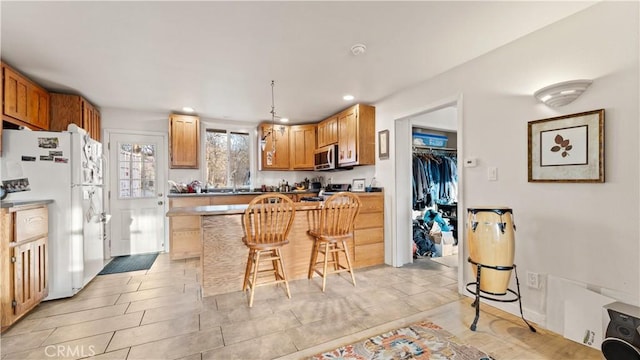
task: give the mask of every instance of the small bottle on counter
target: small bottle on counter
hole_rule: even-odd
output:
[[[288,184],[288,180],[285,185],[285,192],[290,192],[291,188],[290,190],[290,185]]]

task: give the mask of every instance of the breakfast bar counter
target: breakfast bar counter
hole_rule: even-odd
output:
[[[170,218],[199,215],[202,232],[201,241],[201,283],[204,297],[241,290],[249,250],[243,243],[242,215],[248,205],[215,205],[173,208],[166,214]],[[355,224],[354,238],[349,241],[349,252],[355,268],[380,264],[384,263],[383,198],[382,193],[364,193],[360,195],[362,205]],[[289,237],[289,244],[281,248],[288,280],[307,278],[307,276],[313,241],[307,233],[311,223],[317,215],[322,202],[296,202],[296,211]]]

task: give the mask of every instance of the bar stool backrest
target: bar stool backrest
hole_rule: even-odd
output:
[[[339,192],[326,199],[320,210],[320,219],[316,232],[323,237],[340,237],[348,235],[352,233],[355,219],[361,206],[361,202],[357,195],[347,192]]]
[[[283,245],[289,242],[287,238],[293,222],[295,213],[295,203],[288,197],[281,194],[266,194],[255,197],[249,204],[245,211],[242,219],[244,234],[244,243],[249,246],[265,247]]]

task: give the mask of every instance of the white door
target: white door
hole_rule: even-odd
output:
[[[163,189],[166,182],[164,172],[160,165],[165,163],[165,153],[164,138],[159,135],[146,135],[111,132],[109,136],[109,200],[111,217],[110,226],[110,240],[111,256],[117,256],[164,251],[165,225],[165,209]]]

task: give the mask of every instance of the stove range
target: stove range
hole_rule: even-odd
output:
[[[351,189],[351,184],[328,184],[325,188],[325,193],[328,192],[333,192],[331,193],[346,191],[350,191]]]
[[[311,196],[307,197],[301,197],[300,200],[302,202],[319,202],[324,200],[324,197],[318,196]]]

